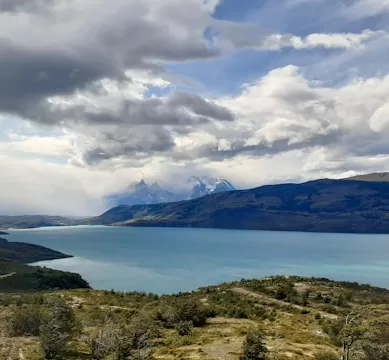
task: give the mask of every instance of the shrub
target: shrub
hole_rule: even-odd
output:
[[[40,328],[40,340],[43,351],[47,360],[55,359],[61,356],[64,351],[67,344],[78,333],[79,329],[73,310],[69,306],[62,298],[51,298],[47,300],[47,313],[43,318],[42,324]]]
[[[115,360],[140,359],[148,360],[153,359],[152,346],[153,348],[153,340],[160,335],[160,328],[155,320],[148,314],[141,313],[133,317],[129,326],[122,326],[115,329],[114,334],[113,351]]]
[[[175,323],[186,322],[192,321],[194,327],[201,327],[205,325],[208,317],[208,312],[206,308],[201,304],[197,302],[191,301],[186,301],[184,302],[179,302],[175,307]]]
[[[89,335],[86,339],[86,341],[90,349],[91,357],[94,360],[100,360],[104,358],[112,352],[114,347],[114,329],[107,325],[103,325],[103,326],[99,328]]]
[[[245,341],[243,345],[243,353],[239,360],[264,360],[266,357],[267,350],[266,346],[264,342],[264,335],[260,330],[252,329],[247,333]]]
[[[184,336],[191,335],[192,331],[194,326],[192,321],[184,321],[177,323],[175,326],[175,328],[180,336]]]
[[[287,301],[288,302],[292,302],[294,297],[298,294],[294,288],[294,283],[288,280],[286,280],[278,284],[278,285],[276,289],[275,294],[276,299],[281,300]]]
[[[195,327],[201,327],[205,325],[208,317],[212,315],[210,309],[206,308],[204,305],[199,302],[191,300],[186,300],[176,299],[173,304],[166,306],[160,308],[156,318],[162,322],[165,327],[170,328],[176,328],[177,325],[181,326],[182,323],[191,323]]]
[[[42,312],[40,307],[31,305],[24,308],[23,307],[19,307],[15,309],[11,317],[7,321],[7,331],[10,336],[38,336],[40,332],[40,327],[42,323]]]

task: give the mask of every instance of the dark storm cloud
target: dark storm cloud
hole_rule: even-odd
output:
[[[46,99],[53,96],[73,94],[77,90],[81,90],[101,79],[124,79],[127,69],[145,69],[153,71],[164,71],[158,63],[168,61],[181,61],[214,57],[219,53],[207,44],[202,35],[210,16],[199,6],[199,1],[191,0],[176,10],[177,0],[168,1],[163,8],[154,2],[146,2],[115,0],[109,2],[99,1],[89,7],[82,1],[20,1],[0,0],[0,101],[0,112],[11,113],[27,117],[34,114],[31,120],[39,121],[47,118],[46,114],[39,115],[39,111],[47,108],[44,104]],[[34,6],[43,10],[52,9],[43,16],[24,12],[24,6]],[[221,110],[209,107],[216,117],[223,115]],[[195,98],[191,100],[198,102],[192,106],[198,105],[202,101]],[[5,12],[13,10],[12,14]],[[201,106],[207,106],[205,102]],[[61,5],[56,7],[52,4]]]
[[[80,160],[81,165],[85,165],[90,166],[97,165],[106,160],[116,159],[120,158],[127,159],[131,159],[135,161],[141,161],[154,155],[164,153],[173,150],[175,143],[170,131],[162,127],[146,126],[139,126],[126,131],[120,128],[115,132],[99,133],[93,142],[94,146],[87,148],[82,152]]]
[[[93,113],[84,110],[79,113],[78,118],[84,116],[86,121],[90,123],[111,124],[153,125],[197,125],[207,123],[213,120],[226,121],[232,121],[234,118],[233,114],[227,109],[193,94],[179,92],[173,94],[165,99],[158,98],[139,100],[129,100],[123,101],[121,108],[118,112],[114,113],[105,112]]]

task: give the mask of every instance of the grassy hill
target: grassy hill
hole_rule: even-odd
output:
[[[100,216],[88,220],[88,224],[94,224],[132,226],[164,226],[272,230],[300,231],[341,232],[370,233],[389,233],[389,183],[342,180],[318,180],[300,184],[287,184],[264,186],[250,190],[236,191],[210,195],[198,199],[174,203],[152,205],[130,206],[121,206],[111,209]]]
[[[9,324],[9,320],[16,316],[17,336],[8,331],[6,325],[1,339],[0,356],[10,359],[44,360],[38,337],[30,334],[21,335],[20,332],[31,332],[32,320],[39,322],[38,316],[45,307],[45,297],[61,297],[73,311],[79,324],[79,332],[66,348],[61,359],[90,359],[92,349],[96,350],[96,343],[109,345],[113,334],[126,333],[121,342],[127,341],[130,347],[140,347],[135,354],[148,356],[136,359],[160,359],[168,360],[191,359],[217,360],[221,359],[238,360],[242,353],[246,334],[256,329],[263,333],[268,354],[265,359],[292,360],[335,360],[340,358],[343,339],[350,334],[356,335],[350,352],[360,356],[373,349],[380,351],[381,357],[353,357],[349,359],[387,359],[389,339],[387,328],[389,321],[389,290],[354,283],[336,282],[324,279],[293,277],[274,277],[265,279],[247,280],[207,287],[188,293],[164,296],[142,293],[123,293],[110,291],[70,290],[45,295],[16,297],[11,294],[2,296],[0,300],[7,307],[0,307],[0,324]],[[111,359],[118,347],[108,347],[103,359]],[[353,319],[353,327],[345,325],[347,316]],[[26,318],[28,330],[19,324]],[[135,339],[142,339],[140,344]]]

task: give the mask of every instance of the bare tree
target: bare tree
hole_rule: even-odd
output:
[[[91,357],[94,360],[100,360],[104,358],[109,354],[113,353],[115,342],[115,337],[117,330],[115,325],[112,320],[106,317],[101,325],[91,333],[84,337],[85,342],[87,343],[90,349]]]
[[[367,330],[367,327],[361,323],[361,319],[362,313],[360,312],[352,312],[347,314],[343,328],[340,333],[342,344],[342,351],[341,360],[350,360],[350,351],[357,341],[361,339]]]
[[[114,343],[114,336],[111,328],[105,326],[98,329],[87,337],[87,342],[89,346],[91,354],[91,358],[94,360],[100,360],[104,358],[108,355],[113,351]]]

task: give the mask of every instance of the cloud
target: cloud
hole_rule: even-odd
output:
[[[53,0],[0,0],[0,11],[3,12],[32,12],[40,10],[45,9],[45,6],[50,5],[52,5],[51,4]]]
[[[317,48],[336,49],[348,49],[361,47],[366,42],[386,34],[383,30],[374,31],[366,30],[360,33],[313,33],[303,37],[290,34],[284,34],[280,33],[272,34],[266,34],[262,29],[262,35],[259,28],[253,25],[242,26],[238,24],[230,22],[224,22],[217,25],[218,32],[216,33],[220,36],[220,40],[214,40],[222,46],[231,49],[251,49],[265,51],[278,51],[285,48],[292,48],[297,50]]]
[[[49,112],[60,119],[67,118],[72,118],[90,123],[102,124],[158,125],[193,125],[206,123],[212,120],[225,121],[232,121],[234,118],[232,113],[225,108],[212,102],[211,100],[206,100],[194,94],[182,92],[175,92],[165,98],[135,99],[125,99],[119,104],[118,108],[113,110],[97,108],[90,109],[86,106],[71,106],[67,109],[62,109],[52,110]]]
[[[384,145],[386,134],[377,132],[384,123],[385,115],[389,97],[389,75],[382,78],[358,79],[340,88],[332,88],[318,85],[314,82],[303,77],[298,68],[292,66],[288,66],[283,68],[274,70],[258,81],[244,87],[242,94],[234,99],[230,98],[222,100],[222,104],[229,104],[230,109],[236,113],[240,126],[234,129],[234,137],[240,132],[245,144],[234,151],[260,150],[266,153],[276,153],[301,148],[320,146],[341,148],[347,154],[367,155],[371,153],[370,148],[378,143]],[[389,146],[382,146],[379,152],[385,155],[389,154]],[[354,147],[357,142],[359,147]]]
[[[341,48],[357,47],[375,36],[380,32],[366,31],[359,34],[311,34],[304,38],[286,34],[262,35],[259,29],[245,24],[226,22],[212,18],[211,14],[219,1],[189,0],[167,0],[162,4],[153,0],[137,1],[114,0],[109,2],[99,0],[91,4],[78,0],[36,0],[31,2],[19,1],[12,3],[3,0],[0,4],[3,10],[0,14],[0,32],[4,34],[0,40],[0,111],[43,123],[64,124],[68,117],[76,117],[89,110],[80,107],[63,112],[53,109],[48,100],[54,97],[72,96],[77,93],[87,92],[93,86],[108,79],[122,83],[129,81],[128,70],[144,70],[156,74],[164,72],[163,63],[215,58],[220,55],[223,47],[218,46],[218,40],[209,41],[204,34],[207,29],[214,28],[219,32],[221,45],[225,40],[237,49],[248,48],[267,50],[279,50],[286,47],[301,49],[314,47]],[[121,104],[114,114],[90,114],[90,119],[96,121],[113,120],[127,113],[127,108],[133,108],[136,114],[143,114],[146,118],[153,115],[144,112],[144,108],[153,109],[163,118],[164,114],[178,123],[177,113],[182,112],[181,117],[186,115],[181,110],[183,94],[177,94],[164,104],[154,100],[129,99]],[[191,102],[193,107],[206,106],[217,118],[227,115],[204,101],[186,96],[185,102]],[[203,122],[208,120],[194,117],[190,120]],[[182,124],[186,125],[189,119],[188,115]]]
[[[357,19],[366,18],[370,17],[389,12],[389,0],[354,0],[348,6],[344,7],[342,14],[348,18]]]
[[[187,122],[185,127],[177,129],[178,121],[161,115],[158,123],[145,121],[149,118],[143,114],[144,124],[130,122],[117,128],[106,123],[104,130],[92,134],[89,127],[78,143],[78,156],[75,162],[81,165],[100,166],[119,166],[131,160],[131,165],[142,167],[148,159],[155,157],[172,164],[222,162],[242,156],[251,157],[265,157],[303,149],[311,151],[316,148],[336,148],[346,156],[369,156],[373,153],[389,154],[389,148],[386,144],[386,134],[378,132],[389,127],[385,117],[389,96],[389,76],[381,78],[360,79],[339,88],[326,87],[306,78],[297,66],[287,66],[272,71],[251,84],[243,85],[241,93],[234,97],[221,97],[212,99],[220,113],[212,107],[200,116],[212,116],[216,121]],[[175,94],[157,101],[169,103],[188,99],[186,94],[181,98]],[[201,105],[210,105],[195,97],[189,96],[191,107],[199,101]],[[230,118],[228,114],[234,114],[234,121]],[[172,120],[164,123],[163,118]],[[83,129],[78,129],[77,134],[81,133]],[[150,113],[154,111],[151,105]],[[112,124],[118,123],[112,119]]]
[[[155,72],[163,71],[159,63],[211,58],[219,53],[209,45],[203,35],[210,18],[210,3],[199,0],[187,0],[183,2],[176,0],[168,0],[162,4],[153,0],[137,1],[115,0],[108,2],[100,0],[93,3],[73,0],[69,1],[36,1],[35,6],[41,6],[45,13],[26,13],[16,6],[14,13],[4,12],[0,13],[0,31],[3,35],[0,40],[0,109],[5,112],[14,113],[27,117],[34,113],[37,118],[44,101],[51,96],[68,95],[85,88],[89,85],[105,78],[124,80],[128,69],[148,69]]]
[[[14,158],[7,156],[2,152],[0,159],[2,166],[2,175],[0,181],[0,195],[1,199],[0,210],[0,214],[47,214],[70,215],[89,215],[105,210],[105,204],[93,191],[94,186],[86,186],[79,179],[85,175],[78,171],[76,175],[73,169],[65,167],[61,165],[50,164],[37,160],[26,160],[19,156],[17,164]]]
[[[297,67],[287,66],[270,72],[259,80],[243,87],[241,94],[235,97],[221,98],[217,102],[227,107],[236,114],[236,121],[232,123],[225,123],[216,127],[210,127],[180,138],[172,158],[177,159],[206,159],[211,162],[224,161],[242,156],[255,157],[265,157],[303,149],[308,152],[321,148],[329,150],[337,149],[337,155],[344,159],[343,164],[350,157],[370,157],[374,154],[382,156],[389,156],[389,147],[386,140],[389,127],[386,114],[389,101],[389,75],[383,78],[360,79],[339,88],[325,87],[305,78]]]

